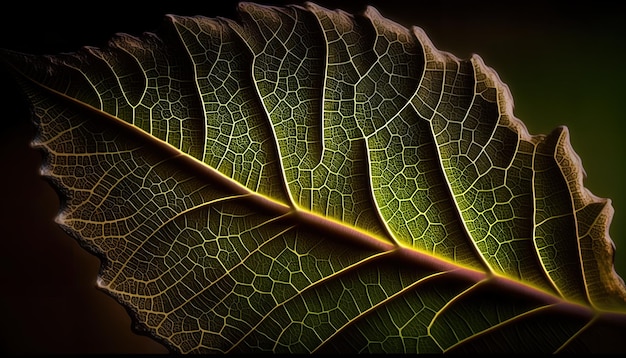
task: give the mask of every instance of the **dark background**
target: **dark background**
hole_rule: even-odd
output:
[[[585,184],[595,195],[612,199],[616,211],[610,233],[617,247],[616,268],[621,277],[626,277],[626,192],[622,184],[626,180],[624,143],[626,118],[625,99],[626,70],[624,66],[626,20],[617,2],[575,2],[546,4],[538,1],[509,2],[495,1],[382,1],[317,1],[319,5],[354,12],[362,11],[366,4],[372,4],[385,16],[405,26],[416,25],[424,29],[436,47],[464,59],[477,52],[510,88],[515,101],[515,115],[525,122],[531,134],[548,133],[558,125],[569,126],[574,150],[580,155],[588,177]],[[3,199],[0,207],[0,350],[9,353],[165,353],[165,348],[151,339],[132,333],[130,320],[124,309],[111,298],[94,287],[100,262],[59,229],[53,220],[59,208],[59,201],[53,189],[39,177],[40,154],[28,146],[34,132],[28,121],[27,104],[17,95],[15,84],[4,73],[0,73],[0,186]],[[168,4],[113,1],[35,4],[27,1],[3,2],[0,26],[0,48],[38,54],[52,54],[75,51],[83,45],[104,46],[113,33],[124,32],[135,35],[155,30],[161,25],[164,14],[236,17],[236,0],[190,2],[175,0]],[[258,1],[267,4],[300,3],[295,1]],[[624,349],[599,344],[599,348],[609,351]],[[625,332],[612,332],[614,337],[623,337]]]

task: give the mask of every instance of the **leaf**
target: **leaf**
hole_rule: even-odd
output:
[[[509,90],[477,55],[466,61],[436,50],[420,28],[407,29],[381,17],[373,7],[356,16],[311,5],[280,8],[241,4],[241,21],[171,16],[158,34],[116,36],[105,49],[85,48],[76,53],[41,57],[5,52],[4,59],[16,70],[35,111],[40,131],[34,143],[48,154],[43,170],[66,199],[56,222],[104,260],[98,285],[129,309],[141,328],[177,352],[226,352],[269,350],[277,352],[376,351],[405,352],[576,351],[583,348],[582,337],[598,325],[614,322],[624,329],[624,282],[613,272],[613,247],[607,232],[612,211],[609,201],[595,197],[583,187],[581,166],[563,127],[546,136],[531,136],[513,113]]]

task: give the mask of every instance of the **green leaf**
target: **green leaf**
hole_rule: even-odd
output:
[[[563,126],[546,136],[530,134],[513,113],[510,91],[477,55],[466,61],[435,49],[422,30],[405,28],[382,17],[373,7],[356,16],[311,5],[279,8],[241,3],[239,20],[170,16],[158,33],[137,37],[118,35],[104,48],[84,48],[75,53],[41,57],[5,51],[2,57],[15,71],[34,108],[39,131],[34,144],[47,152],[43,173],[55,183],[66,202],[56,221],[91,251],[104,259],[98,285],[130,310],[141,328],[176,352],[239,352],[263,350],[279,352],[573,352],[584,348],[584,336],[601,324],[626,325],[626,288],[613,269],[613,246],[607,232],[612,213],[610,201],[596,197],[582,186],[583,170]]]

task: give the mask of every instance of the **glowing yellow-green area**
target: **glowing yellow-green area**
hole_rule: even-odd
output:
[[[537,350],[547,352],[575,350],[576,337],[600,310],[624,310],[625,289],[612,270],[612,248],[606,232],[612,213],[609,202],[595,197],[582,186],[582,170],[563,127],[546,136],[531,136],[513,113],[509,90],[477,55],[466,61],[438,51],[419,28],[405,28],[384,18],[372,8],[356,16],[310,4],[280,8],[240,4],[240,20],[171,16],[159,33],[135,37],[120,34],[104,49],[86,48],[76,53],[41,58],[5,52],[4,58],[27,78],[24,89],[33,103],[40,131],[34,143],[48,151],[44,171],[67,197],[57,222],[105,259],[98,284],[127,306],[147,331],[178,352],[385,352],[416,353],[483,350],[505,344],[510,352]]]

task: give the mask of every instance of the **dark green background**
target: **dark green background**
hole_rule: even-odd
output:
[[[463,59],[477,52],[510,88],[515,101],[515,115],[525,122],[531,134],[548,133],[559,125],[569,126],[573,148],[580,156],[588,177],[584,185],[598,196],[612,199],[615,215],[609,231],[617,249],[615,259],[616,271],[626,278],[626,192],[621,184],[626,180],[624,146],[626,113],[625,98],[626,71],[624,62],[626,51],[624,15],[619,6],[610,2],[547,4],[537,1],[514,2],[404,1],[318,1],[319,5],[358,13],[368,3],[376,6],[383,15],[405,26],[416,25],[424,29],[438,49],[450,52]],[[0,208],[1,241],[0,260],[0,318],[0,349],[10,353],[108,353],[165,352],[162,346],[148,338],[131,333],[130,321],[123,308],[105,294],[95,289],[95,279],[99,265],[98,259],[85,252],[52,221],[59,208],[58,198],[49,185],[38,176],[41,155],[28,146],[34,131],[28,123],[27,106],[16,93],[15,84],[1,72],[0,186],[4,199]],[[214,4],[208,1],[188,2],[176,0],[167,4],[124,2],[77,2],[73,4],[34,5],[29,2],[4,3],[0,31],[0,47],[29,53],[48,54],[73,51],[84,45],[101,46],[117,31],[136,35],[159,28],[164,14],[219,16],[235,17],[235,1],[222,0]],[[292,1],[259,2],[281,5]],[[611,350],[616,347],[599,345],[601,349]]]

